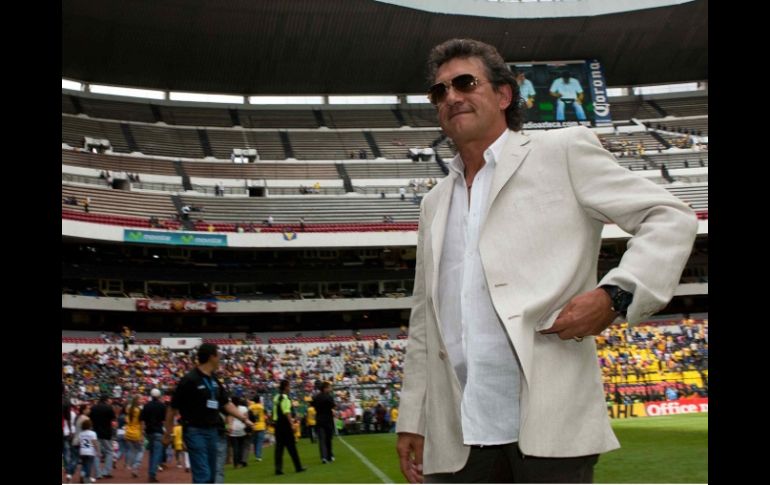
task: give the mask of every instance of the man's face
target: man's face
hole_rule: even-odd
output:
[[[209,360],[210,360],[215,370],[219,368],[220,361],[220,357],[218,353],[210,356]]]
[[[437,71],[435,82],[449,82],[457,76],[464,74],[470,74],[479,79],[479,84],[469,92],[463,93],[451,86],[444,100],[437,105],[437,111],[439,122],[445,133],[457,144],[461,144],[478,140],[483,140],[493,135],[497,136],[506,126],[504,110],[509,106],[512,98],[510,86],[504,85],[496,92],[488,77],[483,63],[480,58],[473,57],[469,58],[455,58],[441,65]]]

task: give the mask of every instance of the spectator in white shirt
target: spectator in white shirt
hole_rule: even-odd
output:
[[[550,88],[550,95],[556,98],[557,105],[556,114],[556,121],[565,121],[565,109],[567,104],[572,105],[578,120],[586,120],[586,116],[582,105],[584,97],[583,89],[578,80],[572,77],[568,70],[564,70],[561,77],[554,80]]]

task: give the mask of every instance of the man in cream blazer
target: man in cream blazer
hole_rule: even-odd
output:
[[[433,83],[429,96],[437,108],[439,123],[459,149],[449,174],[421,201],[414,294],[397,429],[402,472],[410,482],[537,482],[591,482],[597,455],[619,447],[609,423],[594,338],[619,316],[604,285],[616,286],[633,297],[625,313],[629,324],[639,323],[666,305],[672,297],[694,241],[698,222],[690,208],[664,189],[618,165],[588,128],[577,127],[523,135],[515,81],[494,48],[476,41],[451,39],[433,49],[429,63]],[[511,349],[510,370],[515,375],[514,402],[492,403],[500,420],[491,426],[509,429],[490,446],[473,434],[470,417],[477,407],[487,406],[483,395],[465,396],[475,384],[493,378],[473,369],[476,360],[469,353],[476,334],[474,313],[452,328],[453,312],[468,315],[478,300],[484,300]],[[597,284],[597,266],[603,225],[612,222],[633,236],[620,263]],[[453,269],[440,264],[454,243],[467,245],[461,289],[452,290]],[[477,231],[458,232],[452,221],[461,221]],[[465,300],[469,284],[475,281],[472,292],[480,298]],[[469,266],[474,257],[480,261],[480,269]]]

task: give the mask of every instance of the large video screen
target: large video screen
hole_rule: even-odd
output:
[[[520,91],[520,102],[524,107],[524,129],[546,129],[580,125],[593,126],[605,126],[611,124],[610,107],[606,92],[606,85],[601,65],[597,60],[585,60],[581,61],[558,61],[523,63],[507,63],[516,76]]]

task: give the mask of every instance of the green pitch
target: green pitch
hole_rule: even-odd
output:
[[[698,413],[671,416],[651,417],[613,421],[613,427],[622,447],[601,457],[595,469],[595,483],[708,483],[708,413]]]
[[[603,455],[595,469],[595,483],[707,483],[707,427],[708,413],[621,420],[613,420],[613,427],[622,445],[621,449]],[[371,434],[335,437],[332,443],[336,461],[328,464],[321,464],[317,443],[313,444],[305,437],[297,444],[302,464],[309,469],[302,473],[295,473],[288,453],[284,452],[284,476],[274,475],[274,446],[263,449],[263,462],[257,462],[251,453],[248,467],[235,469],[227,465],[225,471],[227,483],[406,483],[400,472],[395,448],[396,434]],[[346,443],[356,451],[351,450]]]

